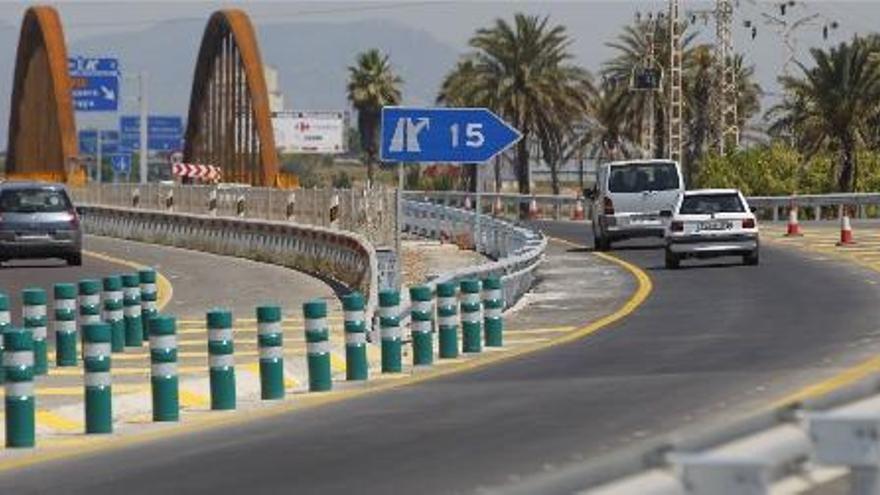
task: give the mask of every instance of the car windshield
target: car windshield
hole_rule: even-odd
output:
[[[679,214],[703,214],[726,213],[741,213],[745,211],[745,208],[737,194],[725,193],[727,194],[686,195],[683,199]]]
[[[42,188],[34,188],[32,189],[11,189],[0,192],[0,213],[53,213],[62,212],[70,210],[70,203],[64,191]]]
[[[637,193],[647,191],[657,191],[677,189],[680,187],[679,179],[675,163],[656,163],[644,162],[642,163],[635,163],[615,165],[611,166],[609,178],[609,191],[616,193]]]

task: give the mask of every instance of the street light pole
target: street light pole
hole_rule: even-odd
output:
[[[140,121],[139,129],[140,133],[139,139],[140,143],[139,158],[140,168],[140,183],[145,185],[148,181],[148,116],[147,81],[147,75],[146,71],[141,71],[139,75],[139,98]]]

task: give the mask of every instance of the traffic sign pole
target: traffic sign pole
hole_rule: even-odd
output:
[[[95,133],[97,134],[96,139],[97,146],[96,153],[96,182],[101,185],[102,181],[102,140],[101,131],[100,129]]]
[[[139,99],[140,121],[140,140],[139,161],[140,183],[145,185],[148,181],[148,111],[147,89],[146,87],[147,79],[147,74],[145,70],[139,73]]]

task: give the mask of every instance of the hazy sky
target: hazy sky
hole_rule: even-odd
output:
[[[68,39],[78,39],[100,34],[126,32],[143,29],[159,23],[185,19],[206,19],[211,12],[223,6],[238,6],[248,11],[259,32],[259,26],[281,21],[343,22],[378,18],[391,20],[423,30],[443,42],[464,51],[469,37],[476,28],[489,25],[497,17],[509,17],[517,11],[548,15],[556,22],[565,24],[573,38],[572,51],[578,62],[595,72],[612,51],[604,45],[619,32],[622,25],[632,20],[636,11],[666,10],[666,1],[588,1],[539,1],[525,2],[503,1],[401,1],[378,2],[359,1],[285,2],[163,2],[125,1],[101,2],[61,1],[56,4],[60,10]],[[816,16],[811,22],[799,29],[791,39],[797,42],[801,59],[806,59],[806,48],[818,45],[826,46],[849,38],[856,32],[872,32],[874,20],[880,19],[880,1],[800,1],[784,17],[791,22],[809,16]],[[756,65],[759,81],[771,93],[777,89],[775,81],[786,56],[781,37],[775,28],[768,25],[763,14],[770,13],[779,16],[779,2],[757,2],[753,0],[738,0],[734,30],[736,50],[745,53],[747,60]],[[27,3],[0,3],[0,21],[17,26]],[[685,11],[710,9],[715,2],[684,0]],[[832,33],[828,41],[822,39],[822,26],[837,21],[841,27]],[[759,30],[757,38],[751,41],[749,30],[742,25],[745,20],[754,20]],[[697,21],[699,28],[709,41],[714,32],[713,25]]]

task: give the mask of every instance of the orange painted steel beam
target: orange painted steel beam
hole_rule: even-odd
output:
[[[214,164],[223,167],[224,177],[241,178],[237,164],[251,162],[238,158],[247,153],[256,155],[256,170],[247,170],[245,174],[253,185],[273,186],[278,172],[279,166],[269,108],[269,101],[262,60],[253,27],[247,15],[237,8],[216,11],[210,18],[204,32],[194,74],[185,139],[184,160],[190,162],[213,158],[226,162]],[[222,55],[231,53],[229,47],[224,51],[224,40],[232,36],[233,52],[244,73],[244,95],[238,96],[240,76],[230,73],[228,57],[223,63]],[[233,152],[229,152],[228,144],[218,142],[224,128],[230,122],[250,121],[245,130],[235,125],[231,136],[227,128],[223,139],[232,143]],[[244,100],[250,119],[239,119],[237,115],[230,115],[230,107],[238,114],[239,106],[230,104],[228,100]],[[252,131],[260,144],[252,150],[254,141],[242,144],[241,136],[247,136]],[[214,64],[220,64],[221,71]]]
[[[7,175],[49,178],[68,181],[72,171],[69,166],[77,156],[77,136],[71,92],[71,82],[68,72],[68,58],[64,34],[59,15],[52,6],[34,6],[27,9],[22,22],[14,73],[8,134]]]

